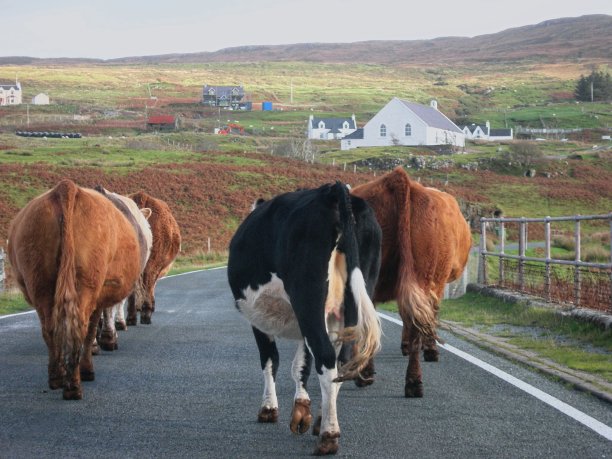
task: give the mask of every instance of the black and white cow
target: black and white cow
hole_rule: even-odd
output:
[[[370,298],[377,279],[380,263],[381,230],[373,212],[365,201],[350,194],[344,184],[338,182],[315,189],[296,191],[280,195],[268,201],[258,201],[253,210],[239,227],[230,244],[228,271],[229,282],[238,308],[251,324],[259,350],[265,385],[262,403],[258,416],[259,422],[276,422],[279,417],[275,383],[279,360],[275,337],[294,339],[300,341],[291,369],[296,388],[290,428],[294,433],[305,433],[311,425],[310,399],[306,387],[313,358],[321,389],[321,412],[312,434],[321,434],[314,454],[333,454],[337,452],[340,433],[336,410],[336,400],[341,381],[356,378],[361,369],[380,348],[380,323]]]

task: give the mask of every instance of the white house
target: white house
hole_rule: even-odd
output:
[[[341,140],[341,149],[346,150],[361,147],[384,146],[397,145],[414,146],[451,145],[462,148],[465,144],[465,134],[447,117],[437,109],[437,103],[434,99],[429,106],[422,105],[397,98],[394,98],[381,109],[363,128],[357,130]]]
[[[474,140],[498,141],[501,140],[513,140],[513,129],[491,129],[489,121],[486,121],[485,125],[480,125],[473,123],[461,127],[467,139]]]
[[[20,105],[22,102],[22,93],[21,84],[17,81],[14,83],[0,83],[0,106],[15,105]]]
[[[354,113],[351,118],[321,118],[310,115],[308,122],[308,139],[314,139],[326,140],[337,139],[341,139],[352,133],[357,129]]]
[[[33,97],[31,101],[32,105],[47,105],[50,103],[49,96],[43,93],[39,93],[39,94]]]

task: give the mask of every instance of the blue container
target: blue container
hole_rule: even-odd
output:
[[[273,106],[272,102],[267,101],[263,101],[265,102],[262,102],[262,111],[271,111],[273,110]]]

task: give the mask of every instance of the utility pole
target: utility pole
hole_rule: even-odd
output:
[[[594,78],[592,74],[590,85],[590,90],[591,102],[593,102],[593,82]]]

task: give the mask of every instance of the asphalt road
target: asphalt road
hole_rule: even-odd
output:
[[[36,315],[32,313],[0,319],[0,458],[70,458],[74,457],[139,458],[281,458],[309,456],[316,442],[312,435],[293,436],[288,427],[294,387],[289,373],[295,346],[291,341],[280,341],[281,364],[278,385],[280,420],[275,426],[255,422],[263,387],[258,355],[249,326],[234,308],[224,269],[175,276],[161,280],[157,288],[157,306],[152,325],[132,327],[120,335],[119,350],[95,357],[96,381],[84,384],[84,400],[63,402],[60,392],[47,389],[47,354]],[[359,458],[612,458],[612,441],[574,418],[450,352],[442,350],[440,363],[424,363],[425,396],[421,399],[404,399],[403,384],[406,362],[399,350],[400,326],[383,319],[384,343],[377,360],[377,382],[367,389],[358,389],[351,383],[345,383],[340,391],[338,406],[341,435],[339,457]],[[612,426],[612,406],[480,350],[452,336],[443,333],[448,345],[471,354],[561,401],[603,426],[604,432]],[[314,407],[321,398],[317,378],[312,376],[310,389]]]

